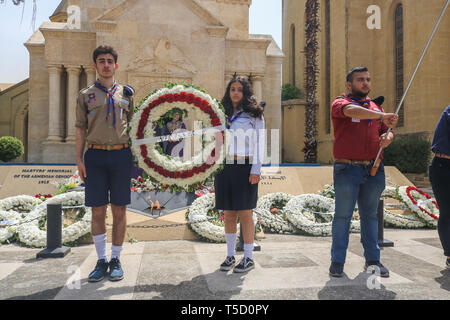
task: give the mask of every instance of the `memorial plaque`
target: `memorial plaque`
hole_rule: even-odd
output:
[[[333,184],[333,166],[328,165],[324,166],[280,166],[278,171],[274,171],[272,167],[262,167],[261,172],[261,180],[259,184],[259,196],[270,193],[282,192],[294,195],[314,193],[315,194],[322,190],[326,184]],[[395,167],[385,167],[386,183],[387,186],[412,186],[413,184]]]
[[[56,186],[53,182],[62,182],[70,178],[76,172],[77,167],[73,165],[68,166],[60,165],[19,165],[15,166],[8,166],[9,170],[0,189],[0,199],[12,196],[20,195],[24,194],[33,196],[37,194],[50,194],[54,195],[58,190]]]

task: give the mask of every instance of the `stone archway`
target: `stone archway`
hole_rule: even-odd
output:
[[[28,109],[29,105],[28,102],[18,108],[15,114],[14,122],[14,126],[12,131],[12,135],[18,139],[21,140],[24,146],[24,154],[16,160],[23,162],[27,162],[28,156]]]

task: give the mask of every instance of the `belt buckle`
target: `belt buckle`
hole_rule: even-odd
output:
[[[113,147],[111,146],[113,145],[107,145],[106,148],[107,151],[111,151]]]

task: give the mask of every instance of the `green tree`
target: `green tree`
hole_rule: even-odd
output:
[[[313,163],[317,162],[317,121],[316,102],[318,65],[317,67],[318,46],[319,16],[319,2],[316,0],[307,0],[305,6],[305,12],[306,22],[305,26],[306,44],[304,51],[305,51],[306,61],[306,76],[305,87],[306,97],[305,120],[305,145],[302,150],[304,153],[304,161],[307,163]]]
[[[8,162],[24,154],[24,147],[22,141],[14,137],[6,136],[4,136],[0,138],[0,160],[4,162]]]

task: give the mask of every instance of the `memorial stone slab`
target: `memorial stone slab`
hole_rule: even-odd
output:
[[[75,165],[37,165],[28,164],[24,165],[19,165],[7,166],[9,169],[0,188],[0,199],[12,196],[21,195],[29,195],[33,196],[37,194],[50,194],[54,195],[58,190],[56,186],[53,182],[62,182],[68,179],[76,172],[77,168]]]

